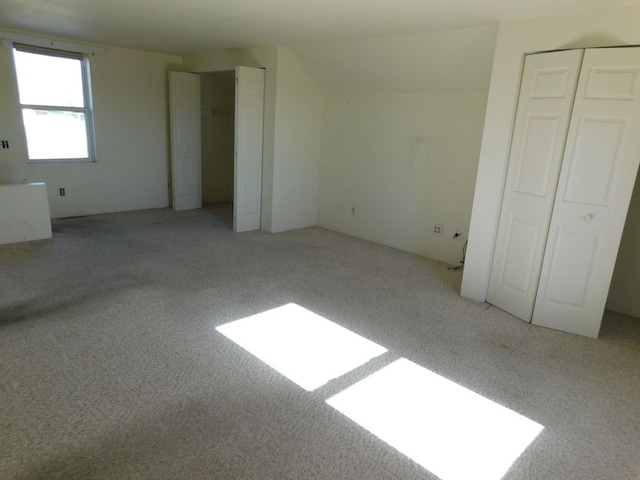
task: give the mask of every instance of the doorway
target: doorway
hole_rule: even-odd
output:
[[[230,110],[206,110],[207,117],[231,117],[233,121],[233,230],[237,233],[261,229],[262,150],[263,140],[264,92],[265,73],[263,69],[239,66],[235,67],[235,93],[233,115]],[[203,205],[203,195],[201,129],[202,112],[201,101],[201,77],[202,73],[169,72],[169,93],[171,148],[171,194],[173,210],[200,209]]]
[[[201,144],[202,198],[202,206],[208,211],[221,223],[233,229],[234,171],[235,98],[235,70],[227,71],[204,73],[200,73]]]
[[[638,248],[640,241],[640,174],[638,174],[636,180],[622,236],[608,295],[603,330],[608,331],[615,329],[616,324],[608,325],[608,323],[635,322],[638,327],[638,335],[640,339],[640,300],[637,291],[640,280],[640,252]]]

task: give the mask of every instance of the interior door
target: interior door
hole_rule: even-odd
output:
[[[250,67],[236,67],[235,145],[234,178],[235,177],[233,214],[234,222],[234,231],[239,232],[261,229],[262,159],[264,93],[264,70]]]
[[[196,74],[177,72],[169,72],[171,151],[172,190],[173,210],[202,208],[201,154],[200,133],[200,77]]]
[[[487,301],[526,321],[531,321],[542,261],[572,107],[583,50],[567,51],[528,55],[525,60],[504,194]]]
[[[588,49],[585,54],[566,146],[534,310],[532,323],[597,338],[640,158],[640,47],[626,48]]]

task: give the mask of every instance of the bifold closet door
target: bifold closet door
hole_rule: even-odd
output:
[[[262,156],[265,70],[257,68],[243,67],[238,66],[236,70],[235,117],[234,176],[233,228],[236,233],[261,229],[261,203],[263,154]]]
[[[201,140],[200,119],[200,75],[181,72],[169,72],[169,97],[170,115],[172,191],[173,210],[196,209],[202,207]]]
[[[487,301],[492,304],[526,321],[531,321],[534,304],[553,205],[577,81],[583,54],[582,49],[531,55],[526,56],[517,109],[498,232]]]
[[[533,314],[532,323],[593,337],[598,335],[615,262],[640,159],[640,47],[618,48],[586,49],[575,100],[559,181]]]

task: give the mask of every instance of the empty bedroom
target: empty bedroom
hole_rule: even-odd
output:
[[[640,1],[482,1],[313,2],[236,0],[171,2],[7,0],[0,4],[0,477],[4,479],[254,479],[587,480],[640,478],[640,183],[640,135]]]

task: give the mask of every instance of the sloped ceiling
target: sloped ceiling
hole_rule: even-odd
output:
[[[281,45],[293,47],[298,45],[423,32],[493,24],[503,20],[551,15],[635,3],[639,0],[325,0],[1,0],[0,5],[0,28],[15,29],[85,41],[169,53],[190,54],[214,49],[266,45]]]
[[[629,4],[638,4],[640,0],[0,0],[0,28],[11,29],[87,42],[189,56],[221,49],[279,45],[290,48],[324,92],[463,93],[487,93],[498,24],[504,20],[554,15]]]
[[[399,35],[298,46],[293,49],[321,88],[327,92],[392,93],[479,93],[488,91],[498,25],[442,30],[418,34]]]

